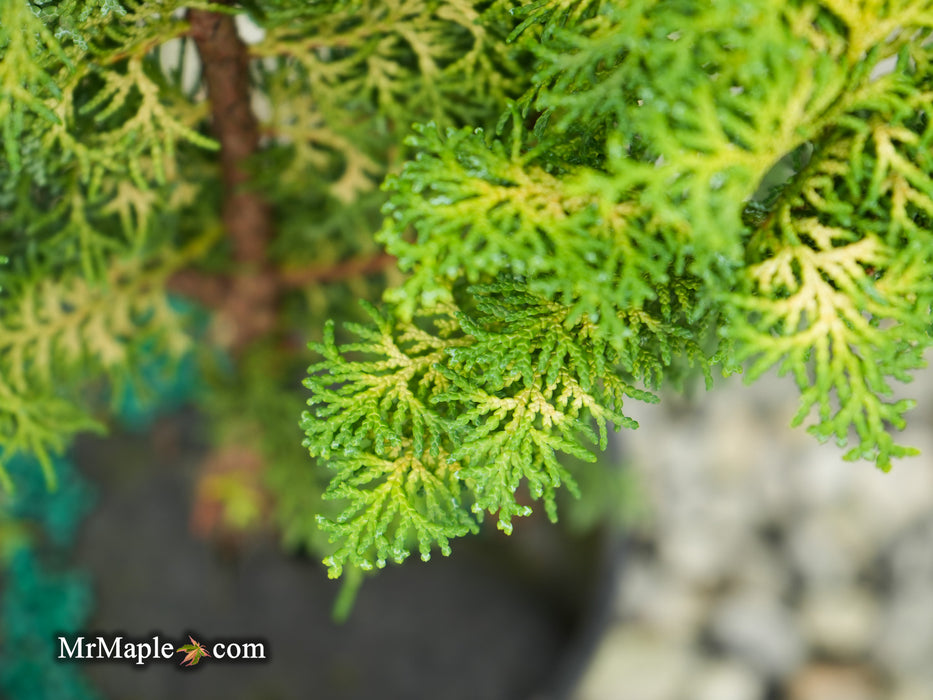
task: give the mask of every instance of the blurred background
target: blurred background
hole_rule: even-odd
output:
[[[347,623],[331,619],[342,586],[327,579],[324,567],[298,549],[283,550],[276,530],[202,532],[201,463],[212,452],[204,417],[179,403],[192,379],[181,372],[162,398],[163,413],[142,413],[130,402],[123,408],[124,425],[108,437],[85,437],[56,466],[62,486],[50,494],[34,465],[12,463],[23,489],[0,521],[0,552],[5,562],[0,588],[0,698],[6,700],[103,700],[144,699],[319,700],[733,700],[933,700],[933,372],[926,371],[897,393],[919,399],[901,440],[923,451],[884,474],[869,464],[842,462],[842,450],[789,427],[799,396],[791,381],[771,375],[748,387],[737,376],[687,396],[665,395],[657,406],[634,402],[626,407],[641,427],[617,434],[606,461],[579,475],[585,500],[563,503],[558,527],[538,515],[519,521],[511,538],[491,528],[455,544],[453,557],[389,567],[363,586]],[[265,639],[273,651],[268,664],[203,664],[188,672],[171,662],[139,668],[121,663],[62,664],[49,651],[56,634],[80,631],[143,638],[154,633],[184,642],[184,635]],[[600,516],[617,521],[614,535]]]
[[[623,460],[637,481],[642,508],[628,528],[630,537],[612,599],[609,625],[575,695],[577,700],[933,700],[933,449],[930,428],[933,423],[933,372],[926,371],[896,393],[919,400],[901,440],[922,450],[921,456],[899,461],[887,475],[867,463],[845,463],[835,444],[820,445],[802,430],[788,427],[799,399],[790,377],[767,376],[749,388],[737,376],[689,399],[666,395],[660,405],[632,404],[628,407],[641,428],[617,435]]]

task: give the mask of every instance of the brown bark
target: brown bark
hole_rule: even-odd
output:
[[[395,262],[396,258],[388,253],[383,252],[373,256],[352,258],[332,265],[285,269],[280,274],[280,280],[283,285],[290,287],[301,287],[311,284],[319,283],[335,282],[357,276],[371,275],[390,266]]]
[[[234,350],[240,349],[275,327],[278,286],[268,262],[266,251],[273,234],[272,210],[261,196],[246,187],[249,176],[243,164],[257,151],[260,137],[258,122],[250,107],[249,54],[238,34],[232,16],[192,8],[189,12],[190,35],[195,42],[203,64],[203,75],[211,105],[213,131],[221,146],[220,156],[225,192],[222,219],[239,265],[238,272],[229,282],[223,312],[234,329],[232,343]]]
[[[395,264],[396,258],[388,253],[382,252],[372,256],[352,258],[334,264],[287,268],[276,273],[274,280],[279,289],[298,288],[313,284],[318,284],[338,282],[355,277],[373,275]],[[170,290],[196,300],[206,307],[215,310],[222,310],[228,302],[230,280],[221,276],[202,273],[195,270],[183,270],[173,275],[169,283]]]
[[[170,291],[197,301],[202,305],[210,309],[219,311],[223,306],[230,287],[230,281],[222,276],[205,274],[195,270],[186,269],[176,272],[169,280],[167,286]]]
[[[224,188],[222,220],[233,249],[238,270],[231,276],[212,275],[184,269],[170,280],[171,289],[197,300],[218,312],[223,336],[234,352],[240,351],[251,342],[275,329],[279,297],[285,290],[316,283],[333,282],[359,275],[373,274],[391,265],[396,259],[387,253],[351,259],[331,265],[275,270],[268,259],[267,248],[274,233],[272,210],[260,195],[248,189],[249,176],[244,163],[258,151],[260,139],[259,123],[251,109],[248,50],[238,35],[233,17],[215,12],[191,9],[188,14],[189,34],[197,46],[203,65],[203,76],[211,106],[212,128],[221,146],[220,157]]]

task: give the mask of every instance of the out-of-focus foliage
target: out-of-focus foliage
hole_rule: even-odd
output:
[[[52,484],[49,455],[62,451],[76,431],[100,427],[100,410],[88,385],[106,376],[117,402],[127,382],[137,382],[141,354],[183,350],[193,327],[169,305],[166,287],[176,271],[193,266],[214,274],[237,273],[229,251],[218,239],[223,191],[199,59],[185,16],[193,8],[240,14],[262,28],[262,38],[250,45],[252,89],[263,136],[251,183],[274,207],[277,231],[268,253],[275,263],[290,269],[310,264],[321,270],[349,258],[366,258],[379,250],[372,237],[386,196],[377,185],[402,159],[402,140],[412,122],[434,118],[445,124],[494,123],[502,100],[522,93],[522,65],[505,43],[505,25],[490,21],[504,16],[508,2],[482,7],[460,0],[297,3],[245,3],[241,6],[168,0],[105,0],[53,3],[13,0],[0,5],[0,212],[0,477],[9,489],[2,463],[20,451],[37,455]],[[354,317],[357,296],[376,298],[387,275],[310,282],[282,302],[283,327],[314,328],[324,312]],[[214,389],[227,395],[240,380],[235,373],[213,373]],[[285,405],[296,406],[295,380],[270,390]],[[263,423],[263,429],[294,446],[296,439]],[[291,351],[279,365],[294,366],[298,354]]]
[[[349,254],[370,253],[377,249],[372,234],[380,222],[379,208],[386,199],[378,187],[388,172],[398,170],[407,152],[401,141],[413,122],[432,120],[445,125],[479,124],[493,126],[506,99],[516,99],[525,88],[530,56],[506,44],[508,10],[515,2],[477,3],[464,0],[369,0],[349,2],[332,0],[318,3],[251,3],[251,17],[264,28],[264,37],[250,49],[257,58],[258,91],[263,95],[263,128],[270,138],[269,148],[261,154],[256,171],[262,193],[289,215],[282,217],[273,253],[290,264],[307,260],[319,265],[337,261]]]

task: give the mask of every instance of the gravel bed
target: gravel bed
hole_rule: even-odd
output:
[[[933,700],[933,449],[930,427],[933,422],[933,372],[926,371],[896,393],[918,399],[901,441],[920,448],[922,456],[900,460],[887,475],[866,462],[842,462],[843,451],[832,443],[821,445],[803,430],[788,427],[797,406],[797,391],[789,377],[768,376],[748,388],[735,377],[689,400],[670,396],[654,407],[632,403],[629,410],[642,426],[619,436],[623,457],[637,480],[646,512],[635,524],[615,599],[613,620],[574,700]]]

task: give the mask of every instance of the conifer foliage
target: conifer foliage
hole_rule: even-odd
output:
[[[144,0],[45,3],[38,0],[0,2],[0,252],[7,262],[0,268],[0,460],[27,450],[44,462],[76,432],[100,421],[87,380],[135,381],[133,367],[141,347],[177,354],[191,345],[191,326],[166,298],[172,292],[195,297],[216,311],[214,330],[196,344],[225,347],[232,368],[211,375],[215,396],[237,396],[254,430],[217,431],[264,454],[288,538],[320,545],[308,524],[321,523],[330,575],[450,549],[450,540],[476,530],[487,512],[507,531],[539,501],[554,519],[559,488],[577,489],[563,456],[593,461],[613,428],[636,427],[624,403],[656,400],[661,387],[744,369],[749,382],[771,368],[793,375],[802,396],[795,422],[886,470],[895,458],[915,453],[894,438],[912,402],[892,399],[893,382],[908,382],[930,341],[933,288],[933,3],[926,0],[724,0],[712,4],[672,0],[366,0],[207,2]],[[290,338],[310,334],[315,354],[301,395],[282,369],[307,360]],[[270,421],[303,402],[304,457],[293,454],[297,437]],[[231,28],[237,14],[261,28],[261,37],[246,45]],[[209,397],[219,424],[234,418]],[[358,297],[374,301],[360,317]]]

